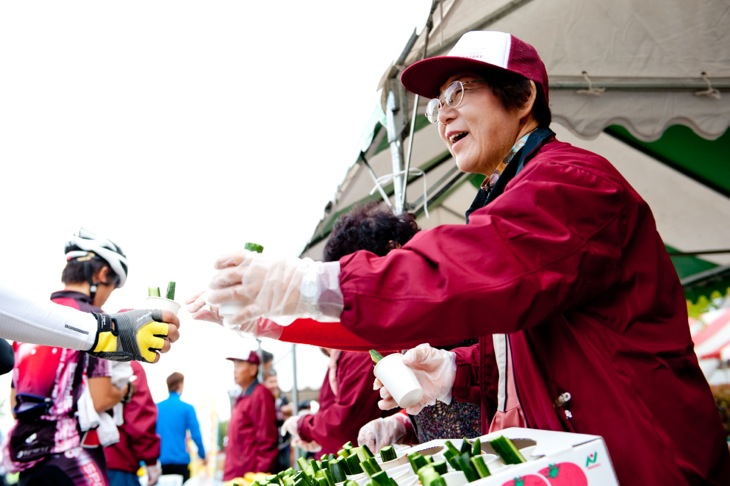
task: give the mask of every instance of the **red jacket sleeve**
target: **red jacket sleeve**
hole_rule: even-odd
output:
[[[314,320],[306,318],[302,318],[296,320],[289,325],[282,327],[282,334],[277,339],[281,341],[302,344],[307,344],[324,347],[343,350],[362,351],[366,351],[376,347],[372,343],[353,333],[338,322],[330,323],[324,323]]]

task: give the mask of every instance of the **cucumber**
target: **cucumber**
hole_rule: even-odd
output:
[[[432,462],[431,465],[439,474],[446,474],[448,471],[448,464],[447,462],[444,458],[443,460],[437,461]]]
[[[527,462],[520,452],[509,438],[501,436],[493,440],[489,441],[490,444],[497,453],[502,459],[505,464],[519,464]]]
[[[481,445],[480,438],[476,438],[472,444],[471,447],[471,455],[473,456],[477,456],[481,454]]]
[[[407,456],[408,459],[414,472],[417,473],[421,468],[429,465],[429,461],[421,454],[417,452],[413,452]]]
[[[381,468],[380,467],[373,457],[360,462],[362,468],[368,476],[372,478],[376,473],[381,472]]]
[[[471,458],[471,461],[481,479],[482,478],[487,477],[491,475],[491,473],[482,455],[476,455]]]
[[[436,470],[433,466],[429,465],[422,468],[418,471],[418,475],[420,482],[422,486],[446,486],[446,482]]]
[[[397,455],[392,445],[384,446],[380,451],[379,450],[382,461],[385,462],[397,459]]]
[[[262,245],[256,243],[250,242],[246,242],[244,246],[245,251],[246,250],[251,251],[258,253],[262,253],[264,248]]]
[[[446,440],[445,443],[447,450],[453,453],[458,455],[461,451],[457,448],[456,447],[450,440]]]
[[[171,281],[168,284],[166,292],[166,298],[170,300],[174,300],[175,297],[176,283],[177,282]]]
[[[449,450],[444,451],[444,456],[449,465],[455,470],[460,470],[460,466],[457,460],[458,454],[455,453]]]
[[[380,471],[370,476],[372,481],[379,486],[390,486],[396,483],[387,475],[386,471]]]
[[[159,297],[160,297],[160,291],[159,287],[148,287],[148,296]]]
[[[309,466],[309,462],[304,456],[297,458],[297,462],[301,470],[302,471],[306,473],[307,471],[312,469],[310,465]]]
[[[378,350],[373,349],[369,350],[369,352],[372,360],[376,365],[383,357],[384,356],[377,351]]]
[[[374,457],[374,455],[367,445],[365,443],[357,448],[356,447],[358,457],[360,457],[361,461]]]
[[[346,463],[351,475],[358,474],[363,472],[360,459],[356,453],[352,453],[352,454],[346,457]]]
[[[464,474],[468,482],[472,482],[478,480],[480,477],[471,461],[471,456],[468,452],[464,452],[456,458],[460,466],[461,470]]]
[[[334,481],[328,469],[323,469],[318,470],[315,474],[315,479],[317,483],[322,484],[328,486],[334,486]]]
[[[463,438],[460,449],[460,453],[470,453],[471,456],[471,453],[472,447],[470,442],[465,438]]]
[[[328,467],[333,479],[334,483],[342,482],[346,480],[346,473],[342,465],[345,459],[334,460],[329,462]]]
[[[312,486],[312,478],[307,474],[305,469],[300,470],[294,477],[295,482],[295,486]],[[307,459],[303,457],[299,459],[304,459],[305,464]],[[298,462],[301,468],[301,463]]]

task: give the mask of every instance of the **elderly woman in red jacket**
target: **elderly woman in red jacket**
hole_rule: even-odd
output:
[[[244,306],[232,320],[246,330],[257,332],[257,317],[301,316],[336,321],[352,333],[378,345],[417,346],[404,357],[420,374],[425,389],[424,404],[442,400],[497,397],[498,412],[491,429],[510,425],[602,435],[621,484],[730,484],[730,455],[717,409],[693,350],[683,291],[647,204],[610,163],[601,156],[557,140],[550,128],[548,76],[534,47],[504,32],[482,31],[465,33],[448,55],[425,59],[408,67],[400,78],[405,88],[430,100],[426,111],[460,170],[486,176],[463,225],[444,225],[420,233],[407,244],[383,257],[360,251],[335,262],[271,258],[244,252],[219,259],[208,300],[212,305],[234,297]],[[500,371],[499,388],[492,392],[480,368],[487,344],[492,342]],[[480,337],[480,344],[455,353],[417,344]],[[393,405],[387,391],[382,390],[384,408]]]

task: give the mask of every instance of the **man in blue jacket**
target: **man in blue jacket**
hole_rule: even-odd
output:
[[[180,399],[184,385],[184,375],[178,372],[173,372],[167,379],[169,398],[157,404],[158,411],[157,432],[161,440],[161,447],[160,460],[163,475],[174,474],[183,475],[183,483],[190,478],[190,454],[187,448],[187,433],[188,431],[197,448],[198,456],[205,462],[206,456],[199,425],[194,407]]]

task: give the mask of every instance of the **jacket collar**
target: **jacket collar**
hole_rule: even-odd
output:
[[[516,152],[501,175],[492,189],[488,191],[480,188],[475,198],[470,207],[466,212],[466,217],[467,223],[471,213],[485,206],[501,195],[509,181],[513,179],[535,155],[538,149],[556,135],[550,128],[542,127],[534,130],[529,136],[523,147]]]
[[[241,396],[250,396],[253,392],[255,388],[259,383],[257,378],[255,378],[253,382],[244,390]]]

